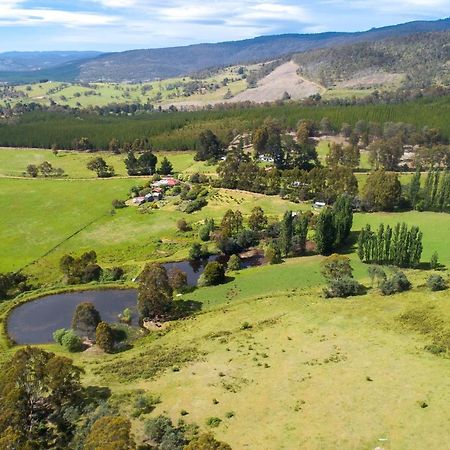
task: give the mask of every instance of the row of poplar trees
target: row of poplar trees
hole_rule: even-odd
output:
[[[361,261],[367,263],[373,263],[387,265],[392,265],[405,268],[412,267],[416,267],[420,262],[423,247],[422,244],[422,233],[417,226],[408,227],[405,223],[398,223],[393,229],[388,225],[381,224],[376,232],[372,231],[370,225],[361,230],[358,241],[358,255]]]
[[[428,173],[423,190],[421,187],[421,176],[420,169],[418,169],[411,182],[409,189],[409,196],[413,207],[420,210],[443,212],[450,212],[450,171],[446,170],[441,170],[433,168]]]

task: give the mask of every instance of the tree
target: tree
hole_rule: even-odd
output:
[[[230,258],[227,265],[228,270],[232,271],[236,271],[240,270],[241,266],[241,260],[239,256],[235,254],[232,254]]]
[[[363,191],[363,198],[367,208],[370,210],[379,211],[391,211],[397,206],[401,197],[401,185],[397,175],[393,173],[388,173],[383,170],[376,170],[368,175]]]
[[[231,447],[227,444],[223,442],[217,441],[211,433],[203,433],[191,440],[189,444],[183,448],[186,450],[231,450]]]
[[[333,211],[334,223],[336,234],[335,246],[339,246],[343,244],[349,237],[353,222],[353,210],[351,198],[347,195],[344,194],[339,197],[333,206]]]
[[[280,226],[280,230],[278,242],[280,250],[281,250],[282,256],[288,256],[291,251],[292,247],[293,226],[293,222],[292,211],[289,210],[285,212],[282,220]]]
[[[188,284],[187,279],[187,275],[185,272],[180,269],[176,268],[174,268],[168,273],[169,278],[170,286],[171,284],[173,290],[175,290],[179,292],[186,288]]]
[[[219,139],[212,131],[208,129],[200,133],[198,140],[198,148],[197,152],[195,156],[195,160],[205,161],[206,160],[217,160],[225,154],[225,150],[224,146]]]
[[[0,449],[28,449],[67,448],[75,428],[74,423],[70,422],[69,416],[64,413],[79,404],[81,391],[80,377],[82,370],[74,366],[71,360],[37,348],[26,347],[18,350],[0,372]]]
[[[216,261],[212,261],[207,264],[202,274],[199,279],[198,284],[200,286],[211,286],[221,284],[225,281],[225,270],[223,265]]]
[[[44,177],[48,177],[52,175],[54,171],[54,169],[52,165],[47,161],[43,161],[38,167],[39,170]]]
[[[120,145],[119,141],[115,138],[112,138],[108,145],[108,150],[113,153],[118,154],[120,153]]]
[[[108,323],[104,322],[100,322],[96,328],[96,338],[95,336],[96,343],[101,349],[107,353],[112,353],[114,346],[114,335],[113,331],[111,327]]]
[[[90,170],[96,172],[98,177],[101,178],[105,178],[112,177],[116,174],[113,167],[106,164],[105,160],[101,157],[95,157],[88,162],[86,167]]]
[[[383,168],[386,170],[393,171],[398,170],[398,165],[404,152],[402,141],[397,137],[387,140],[378,140],[369,145],[368,149],[369,153],[369,161],[372,167],[377,170]]]
[[[409,197],[411,204],[412,207],[415,208],[418,202],[420,190],[420,182],[421,176],[420,167],[418,167],[410,183],[409,188]]]
[[[74,313],[72,320],[72,329],[78,334],[82,336],[86,336],[91,339],[95,339],[95,332],[97,325],[101,322],[101,318],[99,313],[91,302],[85,302],[78,304]]]
[[[242,215],[240,211],[236,211],[228,210],[225,214],[221,222],[220,229],[221,234],[225,237],[233,237],[237,235],[243,228],[243,219]]]
[[[299,214],[294,218],[293,225],[293,231],[292,246],[295,253],[301,255],[305,254],[306,250],[307,237],[308,233],[309,220],[306,214]]]
[[[38,168],[36,165],[30,164],[29,166],[28,164],[26,171],[28,175],[34,178],[38,176],[38,172],[39,172]]]
[[[78,352],[82,350],[83,348],[83,344],[80,337],[72,330],[67,330],[61,338],[61,344],[67,351],[72,352]]]
[[[89,433],[86,438],[84,446],[84,450],[101,450],[105,449],[110,450],[130,450],[135,449],[135,444],[131,434],[131,424],[129,420],[120,416],[103,416],[95,421],[92,426]]]
[[[352,272],[353,270],[350,264],[350,260],[348,257],[336,254],[332,254],[321,262],[321,272],[324,277],[327,281],[348,277],[352,278]]]
[[[143,271],[139,276],[138,295],[138,308],[141,318],[149,318],[164,317],[169,311],[171,307],[173,299],[173,290],[170,284],[166,269],[161,264],[151,263],[146,265]]]
[[[263,210],[261,207],[257,206],[252,209],[251,214],[248,220],[248,223],[251,230],[257,232],[263,231],[267,226],[268,222],[267,216],[265,215]]]
[[[202,250],[202,247],[200,243],[193,243],[189,251],[189,259],[193,260],[197,260],[202,258],[205,256]]]
[[[336,231],[334,221],[334,216],[332,210],[326,206],[321,212],[318,217],[316,224],[315,231],[315,240],[316,244],[317,252],[323,255],[329,255],[333,250],[334,244],[336,240]]]
[[[164,157],[162,161],[160,166],[159,173],[163,175],[167,175],[171,174],[173,170],[173,166],[171,162],[166,158],[168,157]]]
[[[438,268],[439,267],[438,254],[435,250],[432,255],[430,261],[430,268],[433,269],[433,270]]]
[[[282,258],[281,251],[279,247],[277,242],[272,242],[269,246],[265,252],[265,257],[268,263],[272,265],[276,264],[280,264],[282,262]]]

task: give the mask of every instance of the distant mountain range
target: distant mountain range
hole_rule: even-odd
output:
[[[266,61],[289,55],[361,43],[370,43],[420,33],[438,32],[450,30],[450,18],[434,21],[420,21],[374,29],[365,32],[345,33],[291,34],[258,37],[253,39],[212,44],[204,44],[158,49],[136,50],[114,53],[101,54],[97,52],[46,52],[14,53],[0,54],[0,81],[14,83],[24,83],[48,79],[53,81],[82,82],[104,81],[113,82],[134,82],[154,80],[186,75],[212,68]],[[329,59],[330,55],[325,53]]]

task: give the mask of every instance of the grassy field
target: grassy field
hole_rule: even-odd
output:
[[[204,429],[208,429],[206,422],[209,417],[219,417],[222,421],[214,431],[217,437],[230,443],[233,448],[266,449],[322,449],[337,448],[360,449],[388,448],[393,450],[431,448],[444,448],[450,437],[448,407],[450,396],[448,381],[449,359],[436,357],[422,349],[432,336],[423,337],[413,330],[404,329],[398,320],[399,314],[420,308],[433,317],[437,314],[450,318],[448,296],[444,293],[430,295],[420,290],[387,298],[372,292],[365,296],[347,300],[325,301],[316,294],[294,291],[287,295],[270,295],[253,298],[241,296],[232,303],[208,310],[192,319],[175,324],[161,337],[153,336],[144,340],[133,350],[121,355],[104,357],[89,355],[75,355],[75,361],[86,369],[85,383],[109,386],[122,411],[132,411],[130,403],[137,389],[160,396],[161,401],[151,415],[168,414],[176,423],[183,409],[188,413],[183,419],[198,423]],[[142,423],[135,420],[134,429],[137,436],[142,436]],[[243,322],[248,322],[251,327],[243,328]],[[56,346],[48,346],[53,350],[60,351]],[[426,401],[427,409],[419,406]]]
[[[108,152],[96,152],[95,154],[83,152],[59,150],[56,156],[51,150],[41,149],[22,149],[0,148],[0,176],[23,176],[27,166],[30,164],[38,165],[45,161],[50,162],[53,167],[63,168],[66,178],[97,178],[95,173],[87,169],[86,164],[94,157],[101,156],[108,164],[113,166],[118,177],[127,176],[126,169],[124,162],[125,155],[115,155]],[[194,152],[188,151],[178,152],[157,152],[155,153],[158,158],[158,165],[165,156],[171,161],[175,172],[193,173],[198,172],[203,173],[214,172],[215,168],[208,166],[203,162],[199,161],[194,161]]]
[[[51,82],[26,84],[15,87],[16,91],[25,95],[25,97],[12,98],[8,97],[0,99],[0,104],[23,102],[35,102],[48,105],[51,101],[72,107],[104,106],[112,103],[127,104],[138,103],[143,104],[149,102],[155,104],[167,105],[181,103],[205,103],[224,100],[224,97],[228,90],[235,95],[247,89],[247,82],[236,73],[238,68],[234,66],[218,70],[214,73],[202,79],[191,77],[180,77],[157,81],[131,84],[127,83],[90,83],[89,85],[74,83]],[[206,85],[216,86],[215,88],[185,96],[183,92],[183,86],[193,82],[200,82]],[[255,70],[260,65],[249,65],[246,70]]]

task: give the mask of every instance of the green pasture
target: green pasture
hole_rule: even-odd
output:
[[[450,438],[448,404],[450,400],[447,375],[450,361],[422,350],[433,339],[401,326],[397,316],[420,307],[431,317],[450,317],[449,297],[444,293],[429,294],[420,289],[386,298],[375,292],[348,300],[323,300],[316,289],[308,291],[294,290],[287,294],[269,294],[248,299],[244,292],[219,307],[204,311],[191,320],[175,323],[160,337],[154,334],[126,353],[111,356],[75,355],[75,362],[86,369],[85,383],[108,386],[124,412],[131,412],[133,395],[140,389],[159,396],[161,401],[153,412],[145,417],[167,414],[176,422],[186,410],[185,421],[198,423],[203,430],[208,430],[206,422],[209,417],[219,417],[222,423],[213,432],[233,447],[255,449],[329,448],[373,449],[380,445],[395,450],[410,448],[444,448]],[[142,437],[142,423],[136,420],[133,427],[137,437]],[[206,287],[205,292],[214,298],[215,290]],[[52,345],[48,349],[60,351],[57,346]]]

